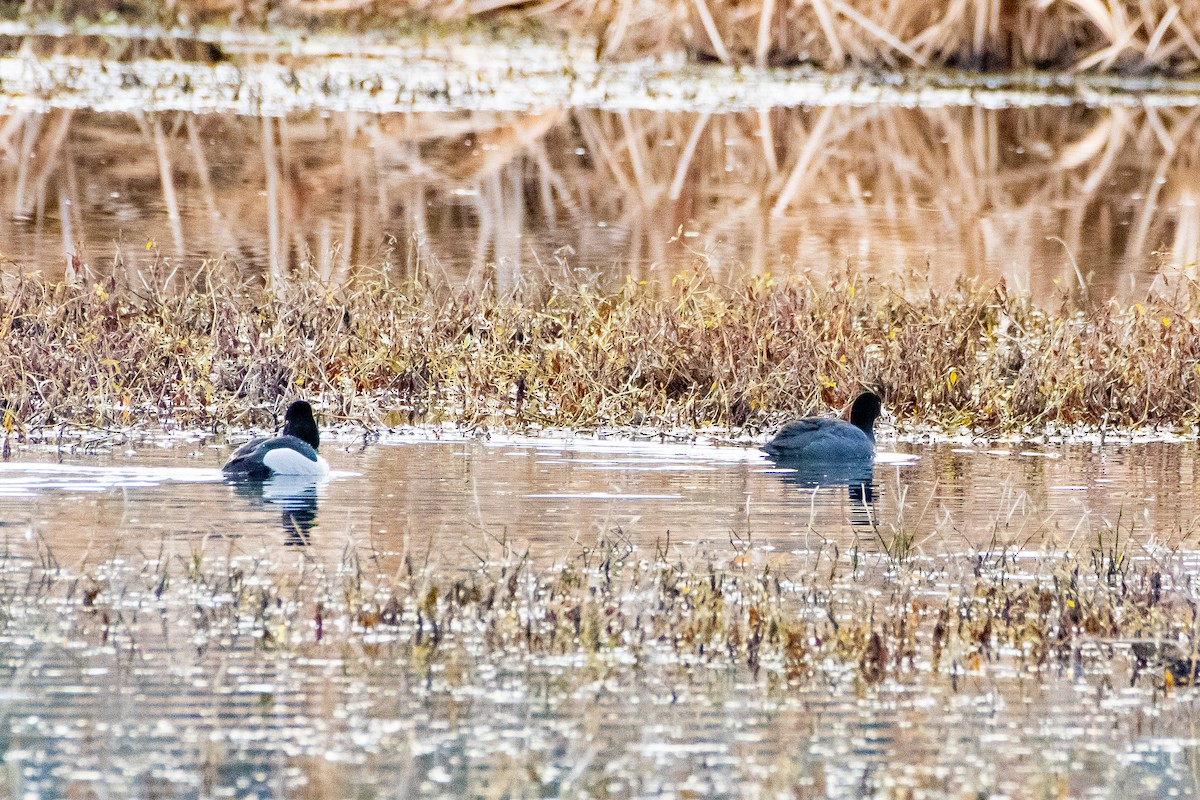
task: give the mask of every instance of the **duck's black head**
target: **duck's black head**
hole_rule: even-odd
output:
[[[873,429],[876,419],[882,414],[881,398],[873,392],[863,392],[855,399],[849,410],[847,417],[848,421],[865,432],[873,440]]]
[[[313,414],[311,405],[305,401],[295,401],[288,408],[285,415],[285,424],[282,432],[285,436],[290,435],[305,441],[315,449],[319,447],[319,432]]]

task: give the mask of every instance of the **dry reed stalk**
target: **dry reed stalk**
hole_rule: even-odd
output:
[[[690,165],[701,136],[711,116],[708,112],[699,115],[680,155],[679,161],[667,193],[669,200],[676,201],[680,198]]]
[[[164,201],[166,207],[176,254],[180,256],[185,252],[184,239],[178,200],[175,193],[171,162],[168,152],[166,139],[159,116],[155,115],[150,123],[157,158]]]
[[[830,52],[831,65],[835,67],[845,64],[847,56],[841,42],[841,37],[835,24],[833,16],[825,0],[809,0],[817,17],[821,29],[825,36]]]
[[[281,221],[280,180],[275,143],[274,124],[272,118],[266,117],[262,121],[262,131],[261,142],[266,182],[268,236],[268,256],[271,276],[282,275],[285,266],[282,249],[283,238]]]
[[[780,191],[772,208],[772,214],[776,216],[781,215],[791,203],[802,187],[807,173],[821,147],[826,143],[826,133],[834,116],[834,109],[824,108],[820,113],[811,130],[807,133],[802,147],[783,187]]]
[[[209,166],[199,134],[195,114],[186,114],[185,120],[188,142],[195,165],[194,173],[201,187],[201,193],[209,218],[215,223],[219,221],[221,216],[216,199]]]
[[[706,0],[694,0],[695,7],[707,36],[719,60],[726,65],[732,63],[732,58],[726,47],[712,15],[708,8]]]
[[[998,0],[965,0],[880,3],[869,0],[801,0],[783,5],[774,0],[538,0],[486,0],[443,3],[425,0],[386,4],[347,0],[293,2],[279,6],[235,0],[149,0],[142,3],[85,3],[80,0],[29,0],[29,18],[48,16],[73,20],[175,21],[185,24],[263,24],[284,25],[306,29],[395,31],[398,22],[427,39],[449,26],[516,30],[551,35],[560,30],[579,41],[594,40],[596,53],[617,58],[683,53],[712,58],[726,64],[775,64],[814,63],[834,70],[845,66],[952,67],[1022,70],[1031,68],[1088,69],[1141,74],[1149,70],[1189,76],[1200,69],[1200,5],[1162,0],[1039,0],[1013,4]]]
[[[640,131],[635,131],[628,111],[621,111],[617,114],[624,136],[623,140],[638,190],[638,194],[644,204],[652,204],[656,192],[648,182],[642,154],[642,137]]]
[[[32,200],[27,200],[28,194],[29,171],[34,165],[34,160],[31,156],[41,124],[41,115],[35,115],[32,119],[33,124],[24,125],[16,179],[14,186],[14,197],[13,208],[17,214],[28,214],[32,207]]]
[[[775,0],[764,0],[759,13],[759,23],[757,41],[755,52],[755,66],[761,69],[768,66],[767,60],[771,45],[771,32],[774,24],[775,8]]]
[[[138,287],[86,277],[75,287],[10,277],[4,294],[12,322],[0,374],[0,395],[25,432],[61,424],[118,426],[168,420],[174,424],[209,425],[239,418],[247,407],[275,406],[297,393],[312,396],[348,417],[370,420],[396,410],[430,421],[531,426],[647,425],[664,429],[714,426],[764,431],[788,416],[840,403],[866,385],[880,388],[902,427],[921,419],[952,429],[963,424],[984,432],[1040,431],[1044,425],[1194,425],[1200,416],[1200,323],[1191,310],[1200,306],[1200,288],[1189,284],[1161,303],[1096,306],[1080,316],[1068,306],[1053,312],[1000,289],[961,285],[957,292],[902,299],[875,282],[844,275],[827,284],[756,279],[724,289],[700,272],[681,274],[672,287],[627,285],[614,293],[502,279],[505,294],[450,292],[414,285],[401,291],[382,274],[365,274],[337,289],[309,274],[275,279],[270,288],[244,285],[214,264],[169,295],[146,276]],[[512,404],[516,385],[525,386],[519,409]]]

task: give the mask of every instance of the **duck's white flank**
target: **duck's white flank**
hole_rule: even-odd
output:
[[[283,475],[326,475],[329,471],[328,463],[318,455],[315,461],[288,447],[278,447],[269,450],[263,457],[263,463],[276,474]]]

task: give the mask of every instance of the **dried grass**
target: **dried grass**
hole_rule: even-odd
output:
[[[951,2],[878,3],[867,0],[799,0],[787,3],[764,0],[496,0],[463,1],[417,0],[388,4],[353,0],[291,0],[282,4],[244,0],[188,0],[90,3],[30,0],[23,5],[25,15],[53,14],[68,19],[109,19],[118,14],[134,21],[172,24],[271,25],[381,31],[395,29],[398,22],[425,27],[460,24],[529,30],[531,25],[595,40],[600,55],[627,57],[683,52],[695,59],[739,64],[782,65],[811,62],[832,70],[848,66],[951,67],[1018,70],[1032,68],[1190,74],[1200,68],[1200,5],[1166,0],[1037,0],[1025,3],[1006,3],[1001,0],[955,0]]]
[[[950,293],[912,291],[913,300],[874,280],[843,274],[830,283],[759,278],[722,287],[701,269],[688,270],[668,285],[629,283],[610,293],[591,286],[522,286],[509,293],[391,284],[389,266],[332,288],[310,272],[249,286],[215,263],[186,280],[177,275],[126,283],[111,278],[53,285],[28,277],[9,278],[2,295],[0,385],[7,420],[27,432],[64,424],[125,428],[137,424],[184,426],[258,423],[300,394],[320,401],[329,417],[375,427],[411,422],[501,425],[518,431],[555,427],[629,426],[651,431],[711,427],[763,432],[788,417],[839,405],[866,386],[878,388],[902,429],[926,422],[950,431],[965,426],[990,436],[1062,425],[1109,426],[1194,425],[1200,416],[1200,286],[1182,284],[1171,298],[1129,306],[1110,303],[1079,312],[1064,293],[1058,308],[1043,308],[998,286],[961,285]]]

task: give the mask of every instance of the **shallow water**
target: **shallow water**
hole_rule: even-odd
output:
[[[329,441],[322,447],[335,472],[319,484],[279,482],[248,490],[223,483],[217,470],[230,445],[199,437],[188,441],[99,452],[22,450],[0,467],[0,520],[9,560],[0,581],[9,600],[0,640],[0,744],[10,768],[0,782],[13,797],[100,791],[144,797],[451,796],[500,793],[635,797],[660,793],[738,796],[749,787],[821,797],[889,796],[921,788],[931,796],[961,796],[961,788],[1019,796],[1042,790],[1074,796],[1192,796],[1198,775],[1194,696],[1185,688],[1151,703],[1152,688],[1119,674],[1047,670],[1033,677],[998,666],[949,686],[943,677],[889,684],[867,693],[847,679],[772,690],[742,671],[660,656],[635,671],[581,656],[503,657],[418,679],[381,633],[370,646],[275,651],[249,632],[167,628],[162,603],[135,575],[139,557],[186,563],[197,551],[238,553],[275,562],[285,574],[341,563],[355,547],[370,551],[386,572],[407,556],[442,573],[527,551],[537,564],[566,563],[608,531],[646,556],[667,545],[686,563],[773,565],[800,577],[829,549],[859,550],[866,589],[891,568],[883,553],[902,531],[915,535],[909,557],[949,566],[962,554],[1096,548],[1119,538],[1136,553],[1196,547],[1198,445],[1174,443],[976,446],[887,442],[867,489],[854,476],[825,480],[780,468],[751,448],[593,439],[432,440],[413,437],[381,445]],[[22,553],[77,575],[101,576],[126,587],[101,626],[85,605],[41,595],[18,562]],[[197,597],[196,620],[205,620],[207,600]]]
[[[565,438],[442,441],[416,438],[374,446],[329,442],[322,448],[334,471],[328,480],[276,479],[259,488],[225,484],[218,469],[230,447],[211,439],[167,446],[144,446],[93,453],[31,450],[0,466],[0,517],[8,530],[33,528],[60,556],[86,547],[106,552],[130,542],[198,541],[208,537],[261,537],[264,542],[279,541],[282,518],[301,512],[306,545],[336,553],[350,540],[392,552],[429,554],[447,568],[469,567],[503,540],[542,559],[565,559],[606,531],[617,530],[643,550],[669,541],[694,558],[709,552],[718,560],[730,557],[732,542],[786,561],[832,545],[877,553],[901,534],[915,535],[914,552],[934,557],[1021,548],[1091,548],[1098,531],[1123,540],[1169,546],[1193,546],[1200,521],[1200,444],[1160,442],[1088,444],[927,444],[885,441],[873,471],[811,474],[771,460],[752,446],[642,442],[581,436]]]

